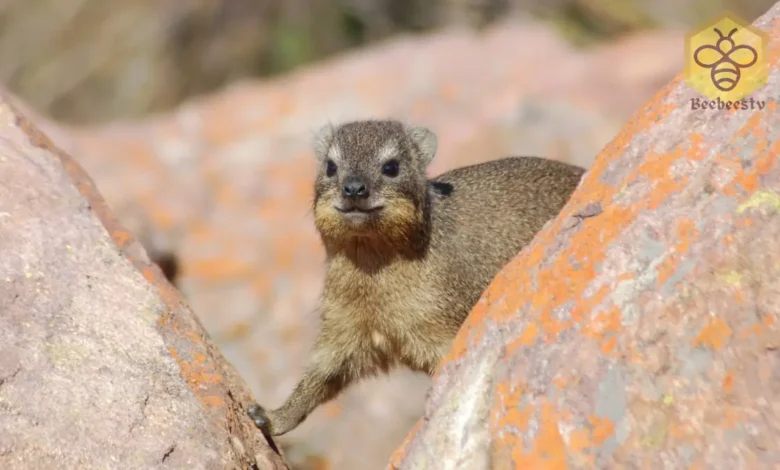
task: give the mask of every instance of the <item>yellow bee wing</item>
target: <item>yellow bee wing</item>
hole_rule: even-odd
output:
[[[739,67],[749,67],[753,65],[757,61],[758,57],[755,49],[749,46],[743,45],[739,45],[730,51],[729,58],[736,63]]]
[[[712,67],[722,59],[724,55],[721,51],[714,46],[710,45],[704,45],[696,49],[693,56],[694,61],[701,67],[709,68]]]

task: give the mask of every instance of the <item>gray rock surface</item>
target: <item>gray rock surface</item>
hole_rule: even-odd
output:
[[[77,469],[136,468],[237,469],[242,468],[279,469],[287,468],[245,418],[242,406],[250,399],[248,391],[231,366],[222,359],[181,297],[164,279],[159,269],[149,264],[144,250],[113,219],[89,178],[69,156],[58,150],[6,101],[0,100],[0,469]]]

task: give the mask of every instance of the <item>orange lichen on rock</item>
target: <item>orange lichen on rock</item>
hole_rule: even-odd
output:
[[[716,317],[711,319],[694,340],[694,345],[698,346],[701,345],[717,350],[721,349],[732,334],[732,330],[726,322],[721,318]]]
[[[433,452],[441,452],[444,467],[460,458],[441,436],[466,435],[460,446],[472,455],[488,452],[491,468],[658,468],[662,466],[728,468],[741,460],[780,465],[780,441],[765,438],[757,448],[755,437],[780,434],[780,398],[773,390],[776,343],[766,343],[769,335],[776,335],[780,301],[780,136],[780,116],[775,111],[780,72],[776,58],[780,41],[780,3],[755,23],[771,35],[769,83],[751,96],[767,104],[764,108],[729,112],[692,110],[689,100],[697,95],[678,77],[645,106],[603,150],[560,215],[497,275],[469,316],[434,379],[425,419],[420,421],[391,461],[395,469],[412,468]],[[460,416],[461,407],[441,409],[473,395],[481,396],[491,407],[489,423],[475,423]],[[502,357],[489,371],[491,387],[461,380],[478,370],[494,348],[502,348]],[[663,410],[663,420],[651,418]]]
[[[558,428],[559,412],[549,403],[543,403],[539,408],[538,424],[539,430],[531,445],[531,452],[527,453],[521,448],[517,446],[510,446],[513,452],[512,461],[519,468],[532,468],[544,470],[563,470],[568,468],[566,456],[566,445]]]
[[[222,376],[214,371],[206,361],[204,355],[200,354],[189,360],[183,360],[174,348],[168,348],[169,353],[179,362],[181,369],[181,374],[190,385],[194,388],[204,385],[222,383]],[[198,398],[204,401],[204,404],[209,405],[215,403],[212,395],[203,395]],[[224,406],[224,402],[220,402],[220,406]],[[207,401],[205,397],[211,397]]]

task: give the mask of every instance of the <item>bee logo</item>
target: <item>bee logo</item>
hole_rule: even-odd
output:
[[[756,63],[758,56],[756,49],[749,45],[737,45],[732,37],[738,28],[732,29],[726,36],[717,28],[712,29],[718,34],[719,38],[715,45],[704,44],[696,49],[693,56],[695,63],[701,67],[710,69],[711,80],[715,87],[724,92],[732,91],[737,85],[741,77],[741,69],[750,67]]]

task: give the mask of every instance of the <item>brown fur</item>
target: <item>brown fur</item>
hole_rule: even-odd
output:
[[[320,304],[322,329],[314,347],[310,366],[286,402],[279,409],[266,411],[256,404],[248,412],[257,425],[273,436],[283,434],[295,428],[319,405],[336,397],[348,384],[402,365],[432,375],[467,315],[495,274],[532,239],[546,222],[557,215],[577,185],[585,169],[563,163],[534,157],[506,158],[452,170],[429,181],[424,174],[436,150],[436,135],[423,128],[406,126],[396,121],[360,121],[323,129],[318,136],[315,149],[320,168],[315,184],[314,218],[327,253],[325,285]],[[363,205],[384,207],[359,223],[351,223],[334,207],[346,204],[340,192],[346,178],[358,176],[370,193]],[[389,159],[398,160],[400,171],[394,178],[382,174],[382,164]],[[336,163],[336,175],[327,176],[328,159]]]

